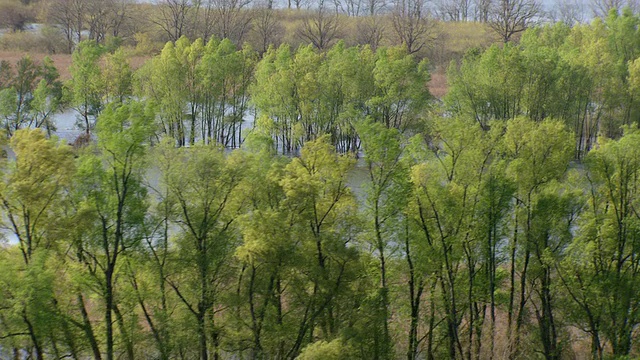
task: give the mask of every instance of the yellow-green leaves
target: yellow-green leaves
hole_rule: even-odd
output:
[[[507,169],[508,173],[525,193],[533,190],[537,187],[563,176],[573,155],[573,146],[572,135],[560,121],[547,120],[539,124],[522,117],[508,123],[504,139],[505,148],[507,155],[513,158]]]
[[[62,204],[64,200],[64,192],[70,184],[74,172],[73,155],[70,148],[66,145],[56,140],[47,139],[41,129],[18,130],[10,140],[10,145],[15,154],[15,161],[10,162],[1,188],[2,206],[8,217],[7,225],[17,237],[26,263],[38,248],[43,247],[48,248],[54,245],[62,229],[56,227],[61,224],[58,218],[62,213]]]

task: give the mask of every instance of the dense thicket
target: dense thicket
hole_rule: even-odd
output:
[[[229,41],[175,41],[136,72],[130,69],[123,51],[109,52],[92,42],[81,43],[74,56],[71,81],[62,88],[52,68],[24,60],[22,68],[0,67],[0,109],[8,136],[8,156],[1,164],[0,200],[7,243],[0,250],[0,358],[318,359],[420,359],[622,358],[639,355],[637,335],[640,301],[640,135],[637,106],[638,17],[626,11],[586,26],[558,26],[527,30],[521,43],[472,52],[450,68],[451,89],[440,111],[427,92],[428,71],[403,48],[346,47],[342,42],[323,53],[310,47],[269,49],[261,59],[248,47],[239,50]],[[46,118],[66,104],[74,108],[87,134],[73,148],[45,135]],[[251,114],[257,116],[254,127],[244,124]],[[278,154],[293,150],[295,158]]]

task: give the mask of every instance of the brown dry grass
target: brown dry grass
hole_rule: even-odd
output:
[[[22,51],[0,51],[0,61],[7,61],[11,64],[14,65],[22,58],[27,55],[40,64],[46,56],[47,56],[53,60],[54,64],[58,71],[62,80],[66,80],[70,79],[69,67],[70,67],[72,60],[71,54],[57,54],[51,55],[43,53],[37,53]],[[148,56],[133,56],[129,58],[130,66],[134,69],[141,67],[150,57]]]
[[[7,61],[13,65],[19,60],[25,56],[28,55],[34,60],[39,63],[48,55],[53,61],[60,74],[62,79],[67,79],[70,77],[69,74],[68,69],[71,64],[71,55],[65,54],[50,55],[43,53],[36,53],[21,51],[0,51],[0,61]]]
[[[446,95],[448,88],[448,86],[445,72],[443,68],[440,68],[435,70],[435,71],[431,73],[431,79],[428,85],[429,90],[431,94],[438,99],[442,99]]]

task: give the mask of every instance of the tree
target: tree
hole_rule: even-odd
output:
[[[62,230],[56,228],[56,223],[53,219],[59,216],[58,210],[63,193],[69,183],[73,172],[72,155],[68,147],[54,140],[47,140],[41,129],[25,129],[17,132],[11,139],[10,144],[16,155],[15,163],[8,176],[0,194],[3,209],[8,218],[11,231],[17,236],[18,242],[25,264],[29,263],[34,252],[39,249],[50,249],[55,247],[53,232]]]
[[[517,206],[514,232],[509,245],[510,257],[510,278],[508,311],[509,331],[511,335],[511,358],[519,356],[522,327],[526,321],[526,307],[531,298],[530,291],[541,291],[543,305],[548,306],[538,320],[543,323],[542,331],[549,331],[543,341],[549,356],[556,356],[557,339],[551,331],[554,324],[550,294],[550,264],[540,264],[545,272],[540,283],[541,289],[527,287],[529,281],[537,284],[537,276],[532,268],[532,255],[536,256],[535,260],[540,262],[549,260],[550,252],[560,251],[566,241],[566,233],[562,235],[561,244],[556,247],[550,243],[550,229],[539,231],[536,225],[549,226],[549,219],[545,217],[549,210],[547,201],[552,201],[553,196],[545,198],[545,189],[564,176],[572,155],[572,146],[571,135],[560,122],[551,120],[536,123],[524,118],[518,118],[508,123],[504,141],[506,153],[513,158],[507,169],[507,173],[516,186],[515,198]],[[520,289],[516,289],[516,271],[519,271]],[[547,252],[543,260],[542,252]]]
[[[190,0],[163,0],[159,5],[160,10],[158,19],[151,20],[156,24],[167,34],[169,41],[175,42],[183,36],[188,34],[187,30],[187,26],[190,19],[190,15],[193,8]]]
[[[132,94],[133,74],[123,49],[118,49],[112,54],[107,54],[104,58],[104,68],[102,71],[102,84],[104,84],[105,99],[103,101],[106,103],[114,103],[123,104]]]
[[[16,72],[15,76],[12,80],[11,87],[0,92],[0,96],[2,104],[0,112],[5,118],[4,128],[9,136],[29,122],[29,118],[30,104],[33,98],[33,94],[40,71],[40,67],[29,57],[25,56],[16,63]]]
[[[460,0],[458,1],[439,1],[436,5],[436,10],[438,15],[440,19],[447,21],[467,21],[471,19],[472,15],[472,0]]]
[[[485,23],[489,22],[489,15],[493,6],[493,0],[474,0],[475,9],[474,20]]]
[[[493,30],[497,33],[503,43],[511,41],[513,36],[523,31],[536,21],[541,13],[541,4],[536,0],[500,0],[495,2],[489,16],[489,24]]]
[[[396,128],[403,132],[417,126],[423,111],[428,107],[431,96],[426,86],[430,78],[427,59],[417,62],[407,47],[401,47],[379,48],[376,53],[375,66],[373,71],[374,81],[374,93],[366,102],[368,115],[375,121],[382,123],[389,128]]]
[[[146,213],[146,190],[141,182],[145,166],[145,143],[151,134],[150,127],[152,116],[140,103],[133,102],[119,105],[109,104],[102,114],[97,127],[98,133],[97,152],[87,151],[80,157],[77,178],[78,187],[76,195],[78,203],[78,218],[85,227],[77,245],[77,261],[81,264],[95,284],[103,306],[105,347],[104,352],[107,360],[112,360],[116,357],[114,323],[117,323],[124,346],[123,351],[129,358],[133,358],[133,347],[122,312],[118,304],[120,286],[118,281],[122,270],[121,262],[128,252],[139,247],[142,240],[144,218]]]
[[[157,129],[175,139],[180,146],[186,144],[187,134],[184,124],[185,113],[189,95],[186,82],[186,71],[180,60],[175,44],[169,41],[164,47],[160,55],[153,58],[141,69],[137,73],[137,91],[140,96],[146,96],[157,109]],[[191,48],[188,39],[183,38],[182,42],[183,50]]]
[[[241,335],[248,328],[248,334],[236,340],[240,349],[245,341],[253,358],[269,357],[284,358],[287,346],[291,343],[296,319],[287,315],[287,309],[295,309],[295,305],[286,303],[288,289],[295,284],[292,278],[294,268],[300,256],[295,233],[295,224],[292,215],[285,205],[285,193],[280,183],[287,158],[274,156],[275,152],[266,137],[252,134],[249,143],[251,152],[246,155],[246,174],[240,187],[240,191],[250,194],[246,199],[249,206],[239,220],[243,242],[235,251],[235,255],[243,264],[238,276],[237,304],[234,305]]]
[[[332,43],[338,38],[340,30],[340,25],[337,12],[332,14],[324,3],[324,0],[321,0],[316,11],[314,11],[311,16],[304,19],[302,27],[299,31],[299,37],[303,40],[308,42],[321,51],[327,50]]]
[[[208,0],[211,4],[211,20],[213,24],[212,30],[214,35],[221,39],[228,39],[239,46],[244,43],[246,36],[250,30],[253,12],[248,10],[252,0]]]
[[[80,43],[77,47],[72,56],[72,64],[69,70],[72,77],[68,87],[71,99],[71,104],[78,113],[80,117],[80,123],[88,136],[96,124],[96,120],[102,110],[104,89],[102,73],[99,62],[100,58],[103,53],[103,48],[94,41],[88,40]]]
[[[15,75],[8,67],[6,80],[8,87],[0,90],[0,114],[4,119],[3,127],[9,136],[19,129],[33,127],[46,127],[49,135],[53,125],[49,120],[51,115],[60,110],[63,102],[62,95],[62,85],[58,78],[59,76],[50,58],[45,58],[42,64],[35,63],[30,57],[26,56],[17,62]]]
[[[0,4],[0,26],[9,28],[13,31],[23,31],[27,23],[33,19],[33,15],[31,9],[18,0],[3,0]]]
[[[409,219],[416,231],[413,252],[409,263],[410,271],[415,261],[417,269],[427,267],[432,275],[421,278],[416,276],[412,277],[417,285],[412,292],[412,307],[416,307],[416,299],[424,286],[429,289],[431,302],[438,300],[438,310],[432,306],[428,321],[428,358],[462,358],[473,355],[474,340],[479,343],[482,337],[477,335],[477,322],[482,322],[478,310],[474,310],[474,302],[481,302],[475,298],[476,276],[478,271],[477,244],[481,239],[474,236],[475,216],[481,202],[480,189],[495,145],[479,127],[463,119],[439,119],[434,122],[430,145],[414,139],[414,156],[423,159],[411,167],[412,199],[407,211]],[[442,331],[445,348],[438,353],[437,337],[431,335],[437,331]],[[461,325],[463,321],[468,323],[468,351],[464,349],[464,335]],[[415,359],[415,351],[408,356]]]
[[[474,118],[484,129],[488,128],[489,121],[494,119],[505,120],[511,119],[521,114],[521,107],[525,77],[523,61],[520,51],[514,46],[507,44],[501,48],[493,46],[482,54],[470,53],[463,59],[459,69],[453,63],[448,71],[448,76],[452,85],[451,90],[445,97],[445,103],[456,113]]]
[[[245,116],[247,112],[249,99],[247,92],[253,77],[253,72],[256,62],[256,54],[250,47],[246,46],[240,50],[228,39],[220,41],[211,39],[205,48],[201,61],[196,68],[196,84],[200,93],[198,98],[201,108],[200,130],[202,142],[217,142],[224,146],[236,148],[242,145]]]
[[[410,54],[416,53],[423,49],[429,39],[432,29],[432,25],[428,18],[428,13],[426,9],[424,0],[399,0],[396,3],[392,13],[392,22],[394,31],[399,43],[405,46]]]
[[[591,189],[589,203],[591,209],[581,237],[574,245],[583,244],[594,251],[575,270],[568,273],[574,281],[583,282],[589,288],[573,289],[572,295],[581,309],[582,317],[587,325],[587,330],[592,336],[593,355],[602,356],[604,346],[602,336],[609,342],[614,356],[626,356],[631,351],[632,337],[632,330],[640,321],[637,312],[630,310],[638,306],[637,285],[639,277],[637,262],[634,253],[638,245],[636,204],[638,199],[636,195],[637,187],[636,175],[640,169],[638,161],[637,131],[626,127],[624,136],[618,140],[604,140],[599,149],[592,151],[587,158],[590,172],[588,179]],[[575,248],[576,254],[580,254],[581,249]]]
[[[637,1],[633,0],[592,0],[589,4],[590,8],[592,12],[595,17],[599,17],[603,19],[609,15],[612,10],[616,12],[620,11],[624,8],[627,8],[634,13],[637,12],[639,5]]]
[[[586,12],[586,5],[582,1],[574,0],[563,0],[555,5],[551,15],[554,21],[559,21],[571,26],[585,22]]]
[[[359,18],[357,25],[357,35],[358,43],[364,45],[369,45],[373,51],[376,51],[382,42],[386,29],[384,24],[382,20],[379,16],[371,16]]]
[[[42,78],[36,87],[33,91],[33,98],[30,104],[30,120],[27,126],[30,127],[45,128],[49,137],[51,137],[52,133],[56,128],[52,120],[52,116],[63,108],[66,104],[63,92],[63,83],[59,80],[59,76],[58,72],[50,58],[46,57],[43,61],[40,74]]]
[[[257,39],[257,50],[262,54],[264,54],[270,46],[278,47],[280,45],[284,30],[284,28],[277,16],[276,11],[269,8],[259,7],[254,10],[254,13],[252,20],[251,32]]]
[[[68,53],[72,53],[75,48],[76,44],[83,40],[82,33],[85,26],[85,18],[87,7],[86,0],[50,0],[47,4],[47,19],[51,24],[60,26],[65,36],[67,43],[67,49]]]
[[[58,309],[54,285],[55,273],[49,266],[55,255],[61,256],[63,247],[62,236],[66,230],[63,225],[65,196],[74,171],[73,156],[69,148],[56,140],[48,140],[41,129],[18,130],[9,142],[16,155],[15,161],[10,162],[0,188],[0,196],[1,206],[7,219],[6,229],[16,237],[17,241],[15,257],[6,264],[13,264],[14,270],[7,273],[12,279],[6,278],[0,281],[0,288],[6,301],[2,306],[1,323],[9,333],[18,333],[26,335],[30,341],[37,359],[44,359],[46,342],[52,341],[55,346],[60,346],[59,340],[53,334],[57,331],[63,331],[69,324],[67,320],[58,316]],[[12,324],[7,319],[11,319],[16,322]]]
[[[216,306],[232,272],[230,262],[237,240],[235,229],[235,222],[240,210],[241,200],[236,192],[243,175],[242,158],[239,152],[226,158],[220,149],[213,145],[196,145],[188,152],[177,149],[173,149],[177,163],[166,176],[168,194],[177,207],[176,224],[180,230],[176,248],[176,267],[171,276],[167,276],[166,280],[196,323],[195,333],[198,339],[198,355],[201,360],[220,358],[221,329],[217,323]]]
[[[389,258],[393,252],[392,239],[401,237],[403,220],[401,215],[406,205],[406,200],[409,188],[409,175],[408,168],[401,158],[403,154],[401,135],[397,129],[389,129],[380,123],[361,124],[358,132],[361,138],[369,177],[366,200],[367,228],[367,241],[378,260],[379,286],[377,293],[379,307],[378,312],[379,323],[374,323],[373,331],[382,333],[374,335],[374,341],[373,358],[378,359],[391,359],[393,352],[393,344],[389,329],[390,313]],[[412,328],[410,332],[414,332],[417,328]],[[416,356],[414,351],[411,356]]]
[[[295,159],[286,166],[280,183],[286,194],[284,205],[293,217],[295,236],[299,239],[300,261],[295,264],[296,286],[291,291],[290,297],[296,304],[295,310],[296,326],[286,357],[294,357],[299,354],[303,346],[319,336],[325,339],[335,339],[342,329],[348,326],[351,292],[350,285],[357,281],[356,265],[358,257],[357,250],[350,246],[357,232],[357,224],[354,218],[357,209],[355,199],[346,185],[346,176],[353,163],[348,157],[336,154],[328,140],[328,136],[322,136],[316,140],[307,142],[301,151],[301,156]]]

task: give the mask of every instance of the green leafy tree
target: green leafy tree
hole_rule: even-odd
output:
[[[125,354],[129,358],[133,358],[133,345],[123,314],[118,305],[118,300],[123,298],[124,290],[118,281],[119,275],[122,271],[121,262],[128,252],[139,247],[142,239],[144,218],[146,213],[146,190],[141,182],[145,167],[145,143],[151,134],[149,125],[153,116],[140,103],[132,102],[121,106],[109,105],[102,113],[98,127],[98,142],[95,151],[87,151],[80,157],[77,178],[78,213],[78,218],[86,228],[77,245],[77,259],[85,268],[103,305],[105,347],[104,352],[108,360],[116,358],[114,323],[118,324]]]
[[[353,161],[347,157],[336,154],[326,135],[316,140],[307,142],[301,151],[301,156],[287,165],[280,183],[287,195],[284,203],[295,224],[295,237],[299,239],[300,259],[295,265],[296,283],[290,294],[290,299],[297,305],[295,309],[297,328],[293,336],[294,341],[287,351],[286,358],[295,357],[306,343],[313,342],[316,336],[326,339],[334,339],[347,324],[348,313],[345,307],[349,307],[350,285],[355,279],[357,268],[357,251],[348,245],[354,240],[357,229],[355,200],[346,184],[346,178]]]
[[[235,221],[239,213],[241,205],[236,192],[243,175],[242,158],[238,152],[226,158],[220,149],[212,145],[200,145],[194,147],[188,152],[180,151],[175,157],[176,164],[166,178],[169,195],[175,202],[177,209],[175,220],[180,230],[176,244],[173,275],[167,276],[166,280],[196,323],[195,333],[198,339],[198,357],[205,360],[211,355],[214,359],[220,358],[220,347],[222,327],[217,325],[216,307],[232,272],[230,262],[237,240]]]
[[[634,253],[637,245],[637,239],[635,207],[637,183],[635,179],[638,167],[637,131],[627,128],[625,135],[618,141],[603,141],[601,148],[592,152],[588,158],[590,174],[589,179],[591,188],[589,204],[591,209],[580,242],[588,248],[593,249],[593,255],[589,256],[570,273],[572,281],[589,281],[589,288],[577,290],[574,294],[576,302],[583,308],[583,319],[587,320],[588,330],[592,336],[594,354],[602,357],[603,348],[601,333],[609,342],[614,356],[624,356],[630,354],[632,343],[632,329],[638,322],[637,314],[633,310],[637,305],[638,297],[636,293],[638,276]]]
[[[431,96],[427,88],[430,77],[428,70],[428,63],[426,59],[418,62],[407,51],[405,47],[392,47],[388,48],[379,48],[376,53],[376,60],[373,72],[374,78],[374,96],[367,100],[370,115],[374,120],[382,123],[387,127],[392,127],[404,131],[411,128],[415,128],[416,124],[422,113],[427,107]]]
[[[480,190],[495,143],[483,134],[480,126],[463,119],[440,119],[433,122],[431,148],[424,144],[414,145],[414,157],[423,158],[411,170],[411,179],[414,197],[408,209],[408,216],[418,229],[417,254],[412,261],[425,263],[434,274],[430,284],[431,298],[441,297],[442,320],[435,319],[436,312],[432,311],[428,333],[438,331],[435,327],[435,322],[444,323],[445,352],[439,354],[435,352],[434,337],[430,337],[428,354],[430,358],[441,357],[456,358],[465,356],[464,341],[461,325],[463,320],[469,321],[469,349],[473,343],[473,332],[477,318],[478,311],[472,311],[476,293],[464,291],[473,288],[478,265],[476,249],[480,240],[474,236],[474,217],[481,201]],[[464,265],[470,273],[467,279],[461,269]],[[463,311],[466,307],[470,309],[466,319]],[[469,357],[472,350],[467,350]]]
[[[104,88],[102,72],[99,61],[104,51],[102,47],[95,42],[87,40],[79,43],[72,55],[72,64],[69,69],[71,76],[71,80],[67,85],[71,106],[78,112],[82,128],[83,126],[87,136],[95,126],[96,120],[103,108],[103,104]]]
[[[48,135],[53,127],[50,121],[50,116],[61,109],[62,103],[62,91],[61,84],[58,79],[59,75],[50,58],[45,58],[42,64],[35,63],[30,57],[26,56],[17,62],[15,74],[7,67],[7,87],[0,86],[0,116],[5,119],[3,126],[9,137],[19,129],[31,127],[47,127]]]
[[[184,125],[185,111],[187,107],[188,91],[185,78],[186,72],[179,60],[176,48],[173,42],[168,42],[159,55],[146,63],[141,70],[136,71],[138,96],[146,98],[156,109],[157,113],[158,131],[169,136],[177,141],[178,145],[182,146],[186,144],[186,130]],[[185,37],[182,42],[189,42]]]
[[[402,137],[397,129],[389,129],[380,123],[363,124],[358,130],[361,137],[368,173],[368,183],[366,199],[367,229],[369,233],[365,235],[378,259],[379,285],[377,296],[379,300],[379,324],[374,324],[373,330],[381,333],[375,335],[373,358],[378,359],[392,358],[393,352],[393,341],[389,330],[390,310],[389,262],[389,258],[393,253],[392,239],[401,237],[403,220],[401,214],[405,207],[409,188],[409,172],[406,162],[402,161]],[[410,330],[410,353],[414,356],[416,351],[415,347],[417,323]]]
[[[7,329],[10,333],[29,336],[30,346],[18,346],[24,349],[32,348],[35,359],[44,359],[48,343],[52,342],[56,352],[62,351],[60,341],[55,334],[68,326],[68,321],[59,315],[54,287],[55,271],[51,264],[56,255],[60,255],[65,245],[61,242],[65,229],[59,219],[64,217],[62,209],[66,200],[65,194],[70,184],[74,170],[72,153],[69,148],[56,140],[48,140],[40,129],[26,129],[17,131],[10,141],[10,145],[15,154],[15,160],[8,162],[0,189],[1,206],[7,219],[6,227],[17,241],[13,258],[6,259],[11,269],[6,274],[2,287],[8,312],[3,312],[3,325],[10,326],[12,318],[15,327]],[[62,343],[70,339],[62,337]],[[71,345],[71,352],[75,351]]]
[[[509,327],[511,335],[511,356],[519,356],[520,336],[525,321],[526,307],[530,297],[527,285],[529,281],[536,283],[536,275],[530,275],[531,256],[534,251],[538,262],[543,261],[541,253],[550,248],[560,251],[561,246],[555,247],[549,244],[549,231],[539,233],[536,228],[537,218],[544,215],[545,211],[537,212],[538,206],[551,206],[539,202],[547,199],[542,196],[547,186],[564,176],[572,155],[571,133],[558,121],[546,120],[538,124],[524,118],[519,118],[508,123],[504,139],[505,153],[512,158],[506,172],[516,186],[515,199],[517,203],[514,233],[510,245],[510,276],[508,314]],[[541,291],[546,293],[544,301],[551,307],[549,287],[551,279],[549,273],[545,273]],[[553,327],[552,308],[547,308],[540,321],[548,328],[543,331],[551,331],[550,327]],[[548,356],[559,356],[554,351],[556,339],[543,338],[543,342],[550,342]],[[519,272],[520,290],[516,290],[516,272]],[[549,264],[542,264],[545,271],[550,271]],[[548,221],[542,220],[542,224],[548,225]]]

